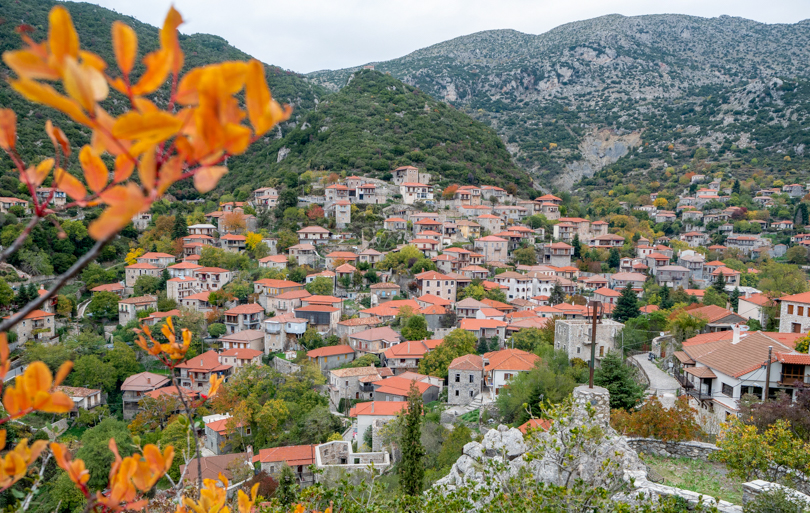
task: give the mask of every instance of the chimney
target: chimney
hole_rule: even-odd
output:
[[[740,328],[739,323],[735,323],[732,327],[733,334],[732,345],[737,345],[740,341]]]
[[[151,384],[151,377],[148,377],[146,378],[147,384]]]
[[[374,407],[375,403],[373,400],[371,403],[371,413],[374,413]]]

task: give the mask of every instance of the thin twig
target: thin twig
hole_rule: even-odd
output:
[[[52,455],[51,451],[48,451],[42,462],[38,477],[34,484],[28,493],[21,507],[21,511],[25,512],[29,507],[32,499],[44,478],[44,472],[47,465]]]
[[[42,295],[30,302],[17,313],[9,318],[0,323],[0,332],[7,332],[25,318],[29,314],[43,305],[46,301],[52,297],[72,278],[76,275],[93,260],[95,259],[107,243],[111,241],[115,234],[112,234],[105,238],[100,240],[84,255],[79,259],[64,273],[58,277],[55,284],[47,293]]]

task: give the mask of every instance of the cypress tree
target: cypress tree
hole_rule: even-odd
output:
[[[633,291],[631,283],[628,283],[622,291],[621,295],[617,301],[616,306],[613,312],[613,319],[619,322],[624,323],[629,319],[638,317],[641,314],[638,305],[636,293]]]
[[[615,248],[611,248],[610,251],[607,263],[610,268],[614,269],[618,269],[620,262],[620,255],[619,251]]]
[[[739,179],[736,179],[732,187],[732,194],[739,194],[740,192],[740,184]]]
[[[665,283],[659,291],[660,300],[659,307],[661,310],[665,310],[671,308],[674,304],[670,294],[670,289]]]
[[[172,238],[177,239],[185,237],[188,235],[188,231],[186,219],[183,215],[178,213],[175,217],[175,222],[173,227]]]
[[[581,243],[579,238],[578,233],[576,233],[572,241],[573,251],[573,258],[576,259],[580,259],[581,257]]]
[[[562,303],[565,301],[565,294],[559,282],[555,282],[555,284],[551,292],[549,299],[549,304],[553,306],[554,305]]]
[[[723,273],[722,272],[718,274],[717,280],[712,284],[712,288],[713,288],[720,294],[725,296],[726,294],[725,288],[726,284],[726,281]]]
[[[425,450],[421,442],[421,428],[423,404],[422,395],[416,387],[412,381],[407,399],[407,411],[404,418],[404,424],[401,442],[402,454],[402,460],[399,466],[399,478],[401,488],[406,495],[415,496],[422,492],[425,468],[423,462],[425,454]]]
[[[733,312],[737,313],[739,304],[740,293],[739,289],[736,285],[730,296],[730,301]]]

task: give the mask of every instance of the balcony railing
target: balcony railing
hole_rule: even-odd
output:
[[[797,386],[801,383],[806,384],[810,383],[810,376],[806,376],[803,374],[786,373],[782,372],[780,378],[780,384],[788,386]]]
[[[700,401],[705,400],[711,400],[712,396],[711,391],[702,391],[696,388],[692,388],[687,390],[687,394],[691,396]]]

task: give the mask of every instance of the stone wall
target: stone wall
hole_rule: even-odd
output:
[[[273,364],[275,369],[284,374],[293,374],[301,370],[301,367],[298,365],[288,361],[282,358],[273,358]]]
[[[448,376],[448,393],[447,402],[452,405],[467,404],[473,401],[474,397],[481,392],[483,371],[457,370],[450,369]],[[456,383],[456,374],[459,374],[459,381]],[[473,383],[470,382],[470,376],[473,376]],[[458,390],[458,395],[455,394]]]
[[[783,486],[779,484],[761,480],[756,480],[743,484],[743,508],[750,502],[756,499],[758,495],[782,489],[796,502],[801,502],[805,504],[805,507],[810,508],[810,496],[792,489]]]
[[[691,441],[687,442],[665,442],[660,440],[649,438],[628,438],[627,441],[630,446],[639,453],[649,454],[661,457],[699,459],[707,462],[709,455],[719,450],[718,446],[711,444]]]
[[[589,389],[588,385],[580,385],[573,390],[573,398],[575,402],[579,407],[574,412],[579,416],[583,416],[587,410],[585,408],[588,403],[596,410],[595,422],[604,427],[609,427],[610,423],[610,414],[609,391],[603,387],[595,386]]]

